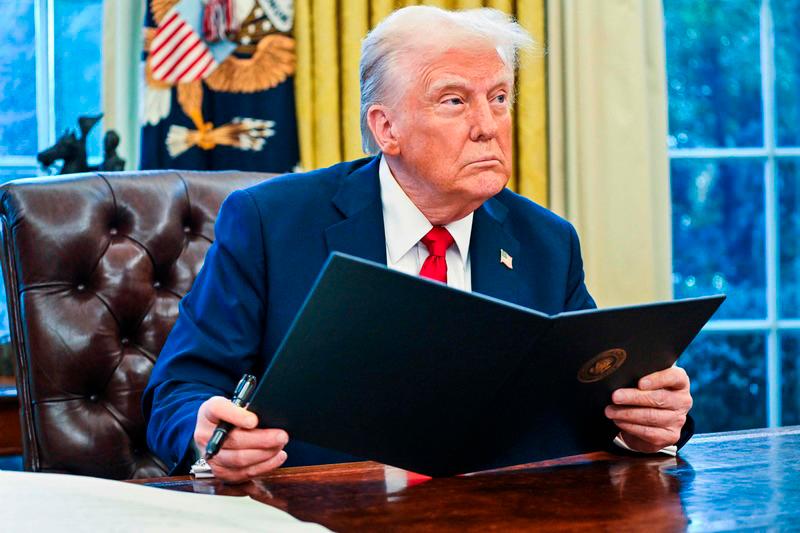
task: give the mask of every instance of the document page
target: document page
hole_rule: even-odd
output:
[[[246,531],[307,532],[323,532],[329,530],[320,525],[300,521],[283,511],[256,501],[246,496],[238,497],[186,493],[96,478],[57,474],[10,472],[0,472],[0,500],[3,504],[2,525],[9,531],[125,532],[182,531],[206,531],[242,533]]]

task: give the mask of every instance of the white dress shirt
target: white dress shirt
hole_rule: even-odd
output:
[[[428,249],[420,240],[434,227],[406,194],[393,176],[385,158],[381,158],[379,166],[379,175],[386,245],[387,266],[392,269],[413,275],[418,275],[425,260],[429,254]],[[471,213],[465,217],[444,226],[452,235],[455,245],[448,248],[445,259],[447,264],[447,285],[462,290],[471,291],[471,274],[469,252],[473,215]]]
[[[420,240],[434,227],[406,194],[395,179],[384,157],[379,162],[379,175],[386,245],[387,267],[410,275],[418,275],[425,260],[429,254],[428,249]],[[471,274],[469,250],[473,218],[473,212],[465,217],[444,226],[453,237],[455,245],[448,248],[446,255],[448,286],[471,292]],[[632,451],[619,434],[614,440],[615,444],[627,450]],[[677,452],[677,446],[668,446],[659,452],[674,456]]]

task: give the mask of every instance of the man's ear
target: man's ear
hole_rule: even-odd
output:
[[[394,130],[392,117],[388,108],[382,105],[374,105],[369,108],[367,115],[367,120],[369,128],[382,153],[392,156],[400,154],[399,142]]]

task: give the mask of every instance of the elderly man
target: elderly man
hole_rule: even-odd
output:
[[[511,173],[511,109],[518,52],[532,44],[529,34],[500,12],[487,9],[451,12],[429,7],[410,7],[396,11],[374,29],[363,41],[361,67],[361,120],[365,151],[380,155],[307,173],[283,176],[229,196],[219,213],[215,241],[190,293],[181,302],[180,315],[156,365],[144,397],[150,447],[176,471],[185,470],[208,441],[215,425],[223,419],[237,426],[210,465],[218,477],[236,482],[268,471],[284,464],[307,464],[342,461],[350,457],[293,440],[281,429],[258,429],[256,416],[225,399],[245,371],[258,374],[266,368],[328,255],[337,250],[388,264],[389,268],[432,278],[457,288],[483,293],[551,314],[595,307],[584,283],[578,239],[570,223],[504,188]],[[684,428],[691,402],[688,379],[683,369],[673,368],[643,378],[636,389],[618,389],[605,413],[620,427],[617,445],[641,452],[654,452],[681,444],[691,435],[691,423]],[[513,271],[498,261],[501,248],[514,257]]]

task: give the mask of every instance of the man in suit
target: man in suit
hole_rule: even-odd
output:
[[[391,268],[431,278],[460,289],[482,293],[551,314],[595,307],[585,285],[577,234],[567,221],[504,188],[511,173],[511,109],[518,52],[532,44],[530,36],[507,16],[489,9],[453,13],[430,7],[410,7],[395,12],[374,29],[363,41],[361,67],[361,118],[365,152],[381,155],[311,172],[280,177],[231,195],[223,204],[217,220],[216,239],[189,294],[181,302],[179,316],[154,369],[144,400],[149,446],[177,471],[187,468],[221,419],[237,426],[211,464],[216,477],[236,482],[274,469],[291,457],[289,465],[345,461],[349,457],[293,440],[281,429],[256,429],[257,417],[224,399],[244,372],[259,374],[266,368],[328,255],[336,250],[386,264]],[[642,452],[670,451],[689,437],[692,427],[683,427],[691,401],[688,379],[682,369],[674,368],[645,377],[636,389],[618,389],[605,413],[620,427],[617,445]],[[501,249],[509,256],[501,262]]]

